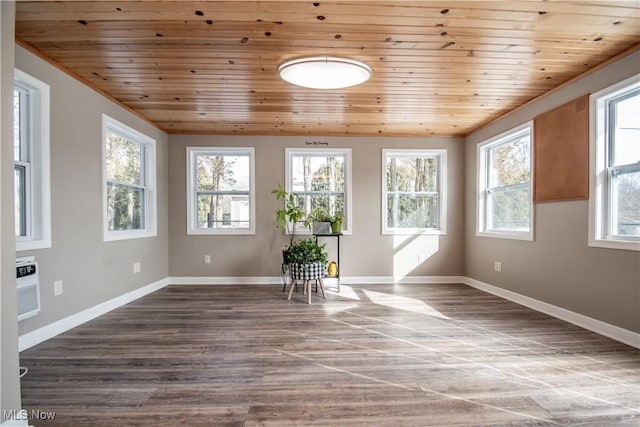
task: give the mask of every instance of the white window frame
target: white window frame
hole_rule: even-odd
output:
[[[187,195],[187,235],[256,235],[256,214],[255,191],[255,147],[186,147]],[[197,228],[197,210],[196,206],[197,200],[196,170],[195,159],[198,154],[216,154],[228,156],[233,155],[249,156],[250,189],[249,190],[250,215],[248,228]]]
[[[26,173],[25,179],[27,236],[16,236],[16,251],[22,251],[48,248],[52,248],[51,227],[51,199],[50,158],[50,89],[49,85],[18,69],[14,69],[14,84],[27,92],[29,97],[27,127],[25,132],[28,136],[27,146],[29,161],[19,163],[25,167]]]
[[[590,187],[589,210],[589,228],[588,245],[592,247],[640,251],[640,241],[632,239],[622,239],[617,236],[612,236],[610,232],[611,224],[609,220],[614,198],[609,195],[610,182],[613,170],[620,167],[608,167],[609,143],[608,101],[630,90],[640,88],[640,74],[638,74],[590,95]]]
[[[535,211],[533,201],[533,164],[534,160],[533,156],[534,136],[533,122],[530,121],[500,134],[477,145],[477,192],[476,215],[476,236],[530,241],[534,241],[534,219]],[[530,175],[528,183],[523,183],[528,187],[530,196],[529,201],[529,227],[528,231],[522,231],[496,230],[488,229],[487,224],[490,206],[488,200],[489,195],[488,180],[489,167],[488,166],[488,154],[490,150],[507,142],[523,132],[528,132],[530,139]],[[523,184],[516,184],[521,187]]]
[[[132,128],[105,114],[102,114],[102,159],[103,207],[103,241],[112,241],[152,237],[157,236],[157,207],[156,174],[156,141],[150,137]],[[107,135],[109,131],[120,135],[134,142],[144,146],[144,183],[142,187],[144,191],[144,228],[133,230],[109,230],[108,221],[108,209],[107,192],[108,182],[106,168],[106,157]]]
[[[344,210],[345,220],[343,224],[342,233],[346,235],[351,235],[353,231],[352,188],[352,148],[285,148],[285,190],[290,193],[292,188],[292,158],[295,156],[301,156],[318,154],[328,156],[344,157],[343,174],[344,172]],[[311,231],[304,227],[297,227],[295,233],[298,235],[312,235]]]
[[[381,187],[382,191],[382,235],[447,235],[447,149],[382,149],[382,183]],[[386,162],[389,157],[424,157],[437,159],[438,193],[438,228],[391,228],[387,226],[387,213],[388,205],[387,201]]]

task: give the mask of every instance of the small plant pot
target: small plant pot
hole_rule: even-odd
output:
[[[313,224],[313,231],[312,229],[313,234],[327,234],[331,233],[331,222],[318,221],[314,221]]]
[[[335,221],[331,223],[331,232],[334,233],[341,233],[343,224],[342,221]]]

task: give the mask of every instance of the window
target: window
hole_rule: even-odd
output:
[[[255,234],[255,199],[254,148],[223,148],[187,147],[188,171],[187,187],[188,219],[188,234]]]
[[[446,234],[446,174],[447,154],[446,150],[383,150],[382,215],[382,234]]]
[[[334,149],[310,148],[308,149],[286,149],[286,182],[285,187],[287,191],[297,195],[302,202],[307,213],[318,208],[324,209],[331,215],[341,211],[345,216],[345,221],[343,225],[343,233],[350,234],[352,230],[351,199],[351,149]],[[297,233],[302,233],[306,231],[303,227],[298,227]]]
[[[477,235],[502,238],[526,240],[533,240],[533,213],[531,172],[532,168],[532,123],[529,122],[478,145],[478,190],[477,213]]]
[[[131,128],[103,114],[103,160],[104,186],[103,193],[104,213],[104,241],[156,236],[156,202],[155,179],[155,141]]]
[[[16,251],[46,248],[51,247],[50,169],[49,148],[49,86],[29,75],[17,69],[15,70],[13,100],[14,104],[14,186]]]
[[[591,167],[590,228],[589,245],[621,249],[640,250],[640,76],[636,76],[618,84],[591,95]]]

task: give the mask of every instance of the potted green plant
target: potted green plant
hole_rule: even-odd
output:
[[[279,182],[277,188],[271,191],[271,194],[275,195],[277,200],[283,200],[285,206],[275,211],[277,224],[277,227],[289,234],[289,247],[292,247],[294,241],[297,227],[300,222],[303,222],[305,227],[309,228],[309,223],[306,217],[306,213],[296,195],[285,190]]]
[[[294,242],[289,249],[289,274],[292,280],[288,295],[290,300],[297,280],[302,280],[304,283],[304,287],[308,302],[311,303],[311,281],[319,279],[320,285],[324,297],[326,297],[322,280],[325,275],[328,256],[324,244],[320,245],[312,237]]]
[[[290,261],[291,263],[304,264],[317,263],[326,264],[328,257],[328,255],[325,249],[325,244],[319,244],[312,238],[306,238],[308,239],[299,240],[293,243],[289,248]]]
[[[344,214],[342,211],[338,211],[332,216],[331,221],[331,229],[332,233],[341,233],[344,221]]]
[[[312,230],[313,234],[327,234],[331,232],[331,226],[332,216],[323,208],[317,207],[312,210],[308,218],[311,223],[312,221]]]

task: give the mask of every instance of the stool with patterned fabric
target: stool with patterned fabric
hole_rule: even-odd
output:
[[[324,288],[322,279],[325,275],[326,265],[317,261],[316,263],[303,263],[305,264],[293,263],[289,264],[289,273],[292,280],[288,295],[288,300],[290,300],[297,280],[302,280],[304,284],[304,292],[307,296],[307,300],[308,304],[311,304],[311,280],[318,280],[323,297],[326,299],[325,289]]]

